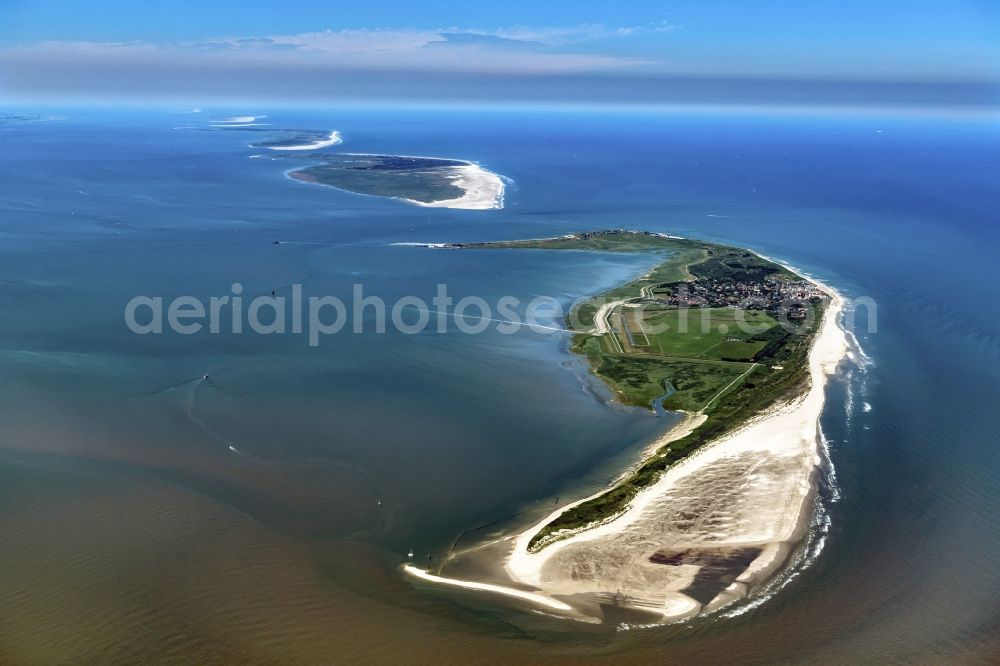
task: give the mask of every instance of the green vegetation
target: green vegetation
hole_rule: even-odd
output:
[[[464,190],[453,183],[451,167],[464,166],[465,162],[434,158],[404,157],[393,156],[311,153],[306,155],[292,154],[282,154],[278,156],[289,159],[304,159],[321,163],[294,171],[289,175],[299,180],[326,185],[361,194],[408,199],[425,203],[458,198],[464,195]]]
[[[277,149],[291,146],[308,145],[329,139],[331,132],[324,130],[285,130],[282,136],[252,144],[252,147]],[[273,130],[262,130],[268,133],[273,133]]]
[[[776,320],[764,312],[722,308],[679,309],[674,308],[657,311],[646,310],[640,328],[633,328],[635,343],[651,352],[672,357],[705,358],[715,358],[722,360],[750,361],[767,344],[755,332],[764,332],[778,324]]]
[[[643,277],[577,304],[566,320],[575,334],[572,350],[588,357],[592,370],[614,390],[623,403],[648,407],[662,395],[664,408],[705,414],[705,422],[690,434],[664,446],[631,475],[609,491],[561,514],[535,536],[528,547],[535,551],[582,528],[607,521],[623,512],[637,492],[655,482],[662,472],[704,444],[736,428],[767,407],[799,391],[808,378],[808,352],[827,300],[821,292],[795,274],[746,250],[663,235],[619,230],[579,234],[561,238],[464,245],[455,247],[594,250],[608,252],[651,252],[663,255],[663,261]]]
[[[616,354],[600,348],[600,338],[589,336],[580,336],[574,350],[584,353],[590,361],[593,372],[607,381],[625,404],[648,407],[654,399],[664,394],[668,382],[673,391],[662,403],[666,409],[696,412],[702,410],[710,400],[752,368],[752,363],[732,363],[704,361],[668,360],[664,357]]]

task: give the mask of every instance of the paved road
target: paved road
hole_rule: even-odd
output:
[[[617,307],[625,303],[624,299],[603,304],[594,315],[594,322],[595,328],[593,332],[597,336],[611,332],[611,328],[608,319],[612,311]]]

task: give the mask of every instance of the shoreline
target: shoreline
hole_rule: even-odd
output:
[[[500,176],[475,164],[468,163],[458,167],[446,167],[451,173],[452,183],[463,189],[464,193],[461,197],[450,199],[425,202],[407,198],[351,191],[334,185],[320,182],[312,176],[303,172],[307,167],[298,167],[284,172],[287,178],[308,184],[329,187],[358,196],[374,197],[401,201],[422,207],[473,210],[492,210],[504,208],[505,184]],[[426,244],[418,243],[418,246],[447,248],[450,244]]]
[[[304,144],[289,146],[260,146],[251,144],[251,147],[258,148],[264,148],[276,151],[301,151],[318,149],[340,144],[343,140],[339,131],[331,131],[327,139],[321,139],[309,144]]]
[[[427,571],[406,563],[402,568],[408,574],[429,582],[467,589],[490,592],[524,600],[558,611],[572,611],[572,607],[562,602],[545,595],[505,586],[444,577],[432,574]]]
[[[452,167],[447,167],[453,184],[463,189],[464,193],[461,197],[430,202],[426,202],[400,197],[401,200],[409,202],[421,207],[444,208],[475,210],[502,209],[504,205],[505,184],[500,176],[477,165],[470,163],[464,166]]]
[[[260,119],[266,118],[266,115],[260,115],[258,116],[230,116],[226,118],[208,121],[214,124],[220,124],[229,125],[235,123],[239,123],[243,124],[248,123],[253,123]]]
[[[735,430],[707,444],[665,471],[655,483],[638,493],[625,511],[585,530],[550,544],[535,554],[528,551],[530,540],[559,514],[608,491],[609,487],[558,509],[525,530],[504,540],[514,542],[503,560],[502,573],[518,588],[459,581],[462,587],[504,594],[532,589],[533,594],[574,606],[563,616],[592,622],[606,601],[658,618],[652,623],[671,623],[715,610],[749,594],[752,589],[773,577],[807,534],[818,491],[817,476],[821,461],[819,420],[824,406],[827,379],[851,353],[847,334],[839,325],[845,299],[836,290],[792,267],[782,264],[829,295],[831,299],[809,351],[809,387],[798,395],[760,413]],[[696,600],[693,596],[699,570],[720,564],[736,566],[730,584]],[[689,414],[644,449],[639,465],[668,442],[681,437],[699,424],[696,414]],[[694,532],[682,521],[670,519],[706,502],[722,506],[708,518],[702,532]],[[437,578],[436,583],[460,584],[453,579]]]

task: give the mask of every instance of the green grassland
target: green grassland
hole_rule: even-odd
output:
[[[647,233],[616,230],[573,235],[561,238],[460,245],[465,248],[556,249],[656,253],[664,259],[645,276],[577,304],[566,321],[575,332],[572,349],[587,358],[593,372],[609,385],[624,404],[650,407],[658,397],[666,409],[705,414],[706,420],[689,435],[668,444],[645,461],[633,474],[601,495],[562,513],[534,537],[528,547],[534,552],[587,526],[607,521],[623,512],[637,492],[655,482],[662,472],[704,444],[736,428],[767,407],[802,390],[808,378],[807,356],[811,341],[828,299],[813,298],[806,305],[810,316],[794,322],[777,311],[743,310],[736,307],[676,308],[656,298],[680,283],[694,284],[698,280],[756,285],[771,281],[799,281],[795,274],[744,249]],[[611,331],[598,335],[594,320],[601,303],[623,301],[610,311],[607,321]]]
[[[752,367],[753,363],[696,362],[639,356],[625,356],[608,352],[599,347],[599,338],[589,337],[580,347],[587,356],[595,373],[609,383],[624,404],[649,406],[653,400],[667,392],[668,381],[673,393],[662,402],[665,409],[699,412],[726,387],[735,382]]]
[[[276,149],[312,143],[328,139],[330,135],[330,131],[308,130],[289,130],[284,132],[282,136],[258,142],[250,145],[251,147],[260,148],[271,148]]]
[[[465,162],[435,158],[404,157],[379,155],[363,156],[344,154],[310,153],[305,155],[293,154],[280,154],[279,158],[315,161],[322,163],[296,170],[291,175],[296,178],[366,195],[401,198],[427,203],[458,198],[464,195],[464,190],[453,183],[450,167],[463,166]]]
[[[739,310],[732,308],[701,308],[697,309],[667,309],[645,313],[641,327],[631,327],[634,337],[641,346],[648,338],[649,344],[644,346],[652,353],[673,357],[704,358],[720,360],[749,361],[767,344],[764,340],[745,329],[766,331],[778,324],[776,320],[764,312]],[[662,331],[654,335],[652,331]]]

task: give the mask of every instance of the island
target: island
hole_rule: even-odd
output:
[[[313,165],[290,171],[288,177],[307,183],[330,186],[353,193],[399,199],[419,206],[479,210],[503,208],[505,184],[498,175],[470,162],[443,158],[339,153],[309,153],[299,154],[277,155],[282,158],[309,160]]]
[[[240,116],[232,116],[210,120],[209,126],[211,129],[246,130],[258,130],[268,127],[269,123],[260,123],[256,121],[266,118],[267,116],[238,115]]]
[[[46,119],[42,116],[37,114],[24,114],[0,112],[0,125],[4,125],[20,123],[37,122]]]
[[[242,132],[264,135],[265,139],[249,144],[250,148],[261,148],[277,151],[296,151],[317,150],[342,143],[341,133],[336,130],[292,129],[275,128],[266,123],[259,123],[255,121],[266,116],[241,116],[212,122],[206,129],[213,131]]]
[[[319,149],[342,143],[342,139],[339,131],[295,130],[284,130],[282,135],[275,138],[251,144],[255,148],[264,148],[272,150],[282,150],[299,151]]]
[[[431,573],[408,565],[406,571],[425,580],[503,594],[547,607],[547,611],[595,622],[662,623],[676,621],[721,608],[759,588],[788,563],[805,536],[815,503],[817,471],[821,458],[818,421],[823,406],[826,380],[846,354],[846,338],[838,323],[843,301],[835,291],[749,250],[658,233],[622,230],[604,230],[536,240],[434,245],[456,249],[558,250],[655,253],[663,257],[648,273],[608,292],[575,304],[565,321],[573,336],[571,346],[622,403],[682,414],[610,487],[557,509],[527,529],[450,555]],[[462,575],[465,570],[482,578],[484,556],[503,561],[502,569],[485,581]]]
[[[260,138],[248,146],[272,152],[249,156],[277,160],[297,160],[307,165],[286,170],[285,175],[292,180],[313,185],[327,186],[356,194],[394,199],[421,207],[472,210],[503,209],[506,184],[501,176],[471,161],[434,157],[360,153],[326,152],[322,150],[343,143],[343,136],[336,130],[294,129],[278,128],[256,121],[267,116],[238,115],[212,121],[208,127],[195,128],[216,131],[254,133]]]

